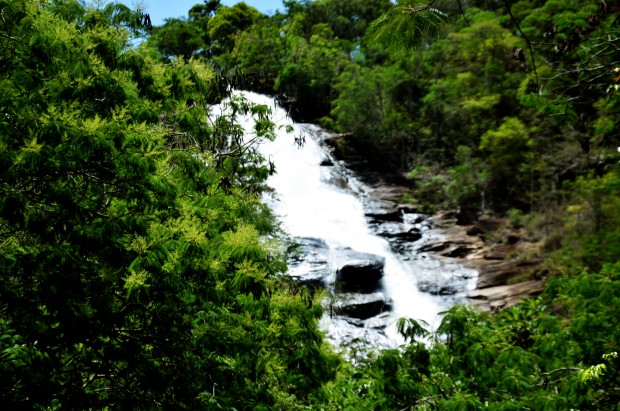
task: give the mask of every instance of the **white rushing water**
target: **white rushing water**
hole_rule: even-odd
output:
[[[287,133],[283,126],[275,141],[262,143],[260,151],[275,163],[276,174],[267,181],[277,194],[275,201],[270,201],[270,205],[289,234],[294,237],[322,238],[331,248],[350,248],[355,251],[374,254],[385,258],[384,276],[382,281],[383,291],[392,301],[393,311],[388,315],[386,328],[375,333],[363,329],[355,331],[355,327],[349,326],[348,336],[342,336],[343,320],[324,318],[324,325],[333,340],[357,338],[372,346],[396,346],[403,342],[396,330],[396,319],[404,317],[427,321],[434,329],[439,321],[438,313],[448,307],[449,301],[442,297],[420,292],[417,286],[416,271],[424,269],[409,261],[403,261],[401,256],[394,254],[386,240],[372,233],[366,220],[363,200],[363,185],[350,176],[345,176],[346,184],[342,184],[343,179],[335,176],[332,167],[321,166],[321,162],[326,159],[327,153],[319,143],[322,130],[316,126],[305,124],[294,124],[283,109],[276,107],[272,98],[254,93],[242,92],[248,99],[256,103],[270,105],[273,111],[272,119],[280,126],[293,125],[293,133]],[[305,144],[300,148],[295,142],[295,138],[301,135],[305,138]],[[333,184],[336,178],[341,184]]]

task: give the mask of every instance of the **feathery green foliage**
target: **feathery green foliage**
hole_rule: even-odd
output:
[[[77,1],[0,0],[0,401],[5,409],[246,409],[589,410],[617,410],[620,397],[617,318],[620,314],[618,123],[619,24],[615,4],[596,0],[468,1],[453,20],[444,6],[462,2],[363,0],[285,1],[286,11],[267,18],[248,6],[224,7],[216,0],[192,7],[186,19],[171,19],[143,44],[132,48],[132,36],[145,34],[137,13],[117,3],[89,9]],[[311,295],[283,279],[284,257],[272,238],[277,226],[260,199],[265,179],[273,170],[251,143],[274,137],[268,109],[234,97],[215,111],[227,85],[218,80],[227,76],[237,85],[277,91],[296,117],[317,120],[346,135],[340,148],[354,147],[377,164],[410,173],[414,196],[427,210],[437,206],[457,209],[460,221],[474,220],[480,212],[512,214],[514,229],[537,225],[536,239],[547,235],[544,249],[562,249],[546,262],[552,277],[543,296],[489,316],[459,305],[445,312],[438,330],[429,330],[420,322],[404,318],[397,325],[406,342],[399,350],[386,350],[354,367],[329,354],[317,326],[322,311]],[[251,137],[236,120],[238,112],[253,116],[255,127]]]
[[[86,8],[71,0],[48,2],[22,0],[0,3],[0,89],[0,401],[5,409],[265,409],[305,403],[309,395],[333,374],[334,360],[322,347],[322,335],[316,327],[322,311],[307,294],[299,295],[280,275],[286,269],[280,249],[268,240],[277,228],[260,197],[271,168],[252,143],[275,136],[267,107],[253,105],[240,98],[229,99],[225,112],[217,114],[210,101],[223,99],[214,71],[203,61],[178,59],[164,64],[159,53],[145,44],[132,49],[123,8]],[[240,112],[254,119],[254,133],[248,136],[236,117]]]
[[[396,5],[392,7],[383,15],[370,24],[367,33],[369,40],[379,43],[389,52],[412,50],[420,46],[426,38],[437,38],[445,29],[445,27],[450,21],[448,14],[436,8],[432,7],[432,3],[423,3],[419,1],[405,0],[399,0]]]

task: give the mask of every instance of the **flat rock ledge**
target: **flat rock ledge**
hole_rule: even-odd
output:
[[[497,286],[474,290],[468,293],[468,297],[473,305],[477,306],[487,311],[497,311],[501,309],[515,305],[524,298],[530,297],[534,294],[540,294],[544,289],[544,281],[538,280],[531,280],[513,284]]]
[[[482,218],[472,225],[458,225],[455,217],[449,212],[441,212],[428,217],[429,224],[436,235],[417,247],[417,251],[430,253],[459,263],[478,272],[476,289],[468,292],[467,296],[471,304],[483,310],[492,312],[513,306],[523,299],[535,297],[544,290],[544,282],[538,272],[542,258],[523,259],[520,255],[534,245],[522,239],[519,231],[501,232],[502,244],[497,244],[487,241],[490,234],[501,228],[503,223],[502,219],[490,217]],[[391,216],[394,210],[417,210],[418,206],[414,204],[401,204],[400,200],[410,191],[405,185],[380,180],[370,184],[368,196],[385,210],[385,214]]]

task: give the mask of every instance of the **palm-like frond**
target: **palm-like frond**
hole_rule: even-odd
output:
[[[412,49],[419,47],[425,37],[437,37],[441,32],[445,25],[449,23],[449,15],[433,7],[432,3],[420,4],[419,2],[403,0],[389,10],[382,16],[370,24],[368,31],[369,39],[373,42],[383,45],[388,52],[395,52]]]

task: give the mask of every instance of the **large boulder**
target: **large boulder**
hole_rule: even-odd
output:
[[[340,256],[342,262],[336,272],[336,292],[351,292],[368,293],[377,290],[380,286],[380,281],[383,275],[383,271],[385,263],[385,259],[380,256],[372,254],[356,252],[348,249],[344,254]]]
[[[377,316],[383,313],[391,311],[392,307],[392,302],[381,293],[374,293],[370,294],[342,294],[338,295],[337,299],[333,304],[333,310],[336,315],[346,316],[357,319],[364,320]]]

